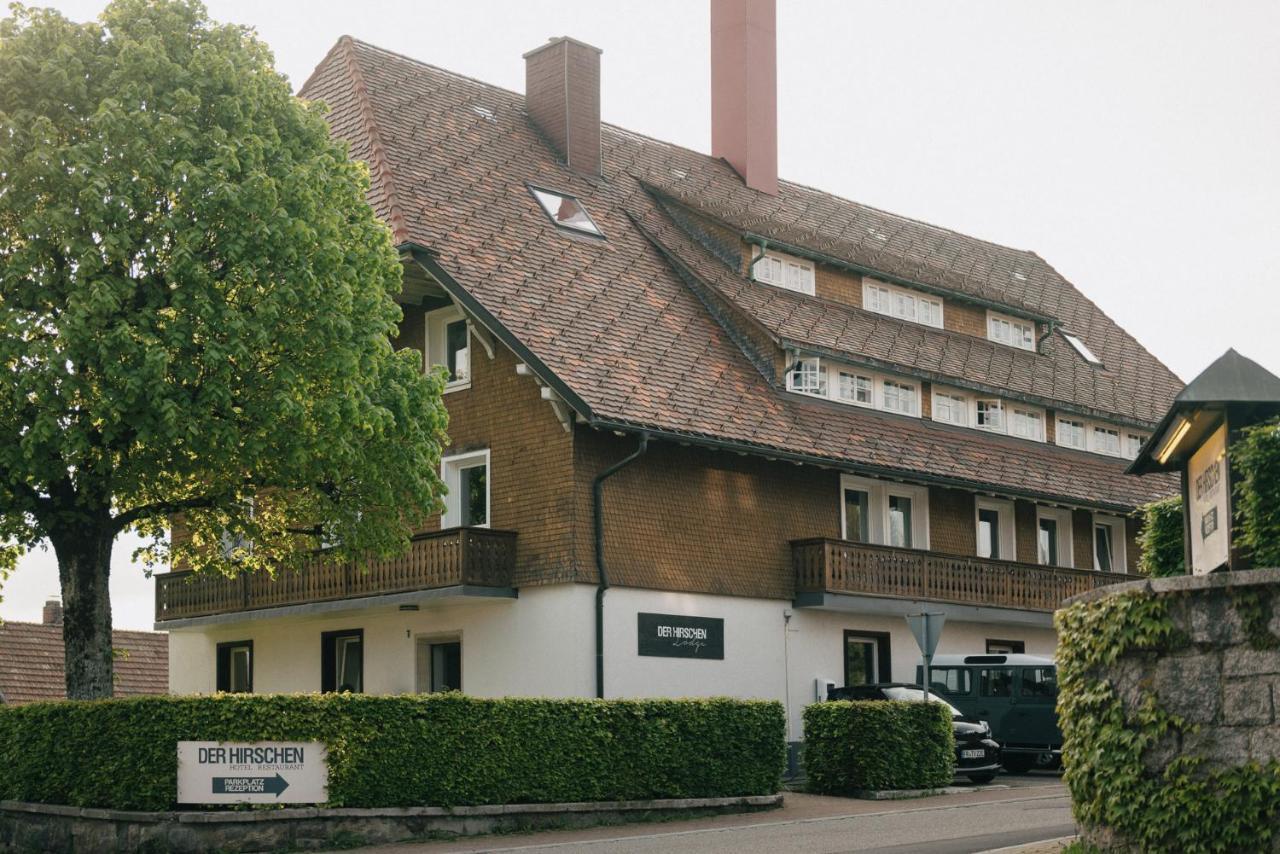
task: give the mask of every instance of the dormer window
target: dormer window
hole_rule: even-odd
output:
[[[838,396],[841,401],[867,406],[873,406],[873,381],[870,377],[844,371],[840,371],[838,377],[839,381]]]
[[[962,396],[939,391],[934,389],[932,403],[932,417],[935,421],[962,426],[968,426],[968,399]]]
[[[796,257],[779,253],[767,252],[755,262],[751,272],[754,280],[763,283],[810,295],[815,294],[815,272],[813,263]]]
[[[1095,452],[1112,455],[1119,455],[1121,450],[1120,433],[1118,429],[1098,425],[1093,428],[1092,439],[1092,448]]]
[[[915,385],[885,379],[883,383],[883,408],[887,411],[896,412],[909,415],[915,415],[917,411],[917,393]]]
[[[788,390],[801,393],[822,396],[826,396],[827,392],[826,377],[818,358],[803,358],[795,361],[787,373],[787,386]]]
[[[580,201],[572,195],[528,185],[528,189],[554,224],[560,228],[594,237],[603,238],[603,234]]]
[[[1056,443],[1061,446],[1083,450],[1087,448],[1086,430],[1085,423],[1079,420],[1059,418],[1056,427]]]
[[[988,312],[988,338],[992,341],[1014,347],[1031,351],[1036,350],[1036,328],[1034,322],[992,312]]]
[[[1095,366],[1101,366],[1102,362],[1091,350],[1080,337],[1072,333],[1062,331],[1062,335],[1078,354],[1088,363]]]
[[[980,429],[997,432],[1005,432],[1004,412],[1003,403],[1000,399],[983,399],[976,402],[976,413],[975,426]]]
[[[894,286],[870,278],[864,279],[863,300],[864,309],[876,313],[911,322],[919,323],[937,328],[943,328],[943,301],[939,298]]]

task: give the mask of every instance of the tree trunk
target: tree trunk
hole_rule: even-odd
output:
[[[58,560],[63,603],[63,630],[67,697],[71,699],[100,699],[113,697],[113,654],[111,610],[109,588],[110,562],[114,537],[103,528],[85,527],[51,537]]]

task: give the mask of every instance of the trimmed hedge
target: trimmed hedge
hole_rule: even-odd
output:
[[[0,709],[0,799],[119,809],[161,810],[173,807],[176,796],[176,742],[183,740],[241,741],[274,740],[318,740],[328,746],[330,806],[379,807],[585,801],[757,795],[777,792],[786,754],[784,713],[780,703],[724,699],[670,700],[604,700],[480,699],[457,694],[391,696],[329,695],[220,695],[209,697],[153,697],[87,702],[61,701]]]
[[[1273,420],[1245,428],[1239,440],[1230,448],[1231,474],[1236,481],[1234,500],[1238,527],[1238,542],[1249,554],[1255,567],[1280,567],[1280,421]]]
[[[894,701],[833,701],[810,704],[804,711],[804,764],[809,790],[822,793],[839,794],[861,789],[870,790],[934,788],[949,785],[954,778],[955,744],[950,710],[944,704]]]

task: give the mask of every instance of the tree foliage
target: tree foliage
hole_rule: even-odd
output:
[[[442,377],[421,373],[419,353],[392,351],[402,270],[389,233],[366,204],[367,174],[328,133],[321,106],[295,99],[264,44],[245,28],[216,24],[195,0],[115,0],[96,23],[75,24],[53,11],[16,6],[0,26],[0,361],[0,543],[26,549],[48,536],[58,553],[64,589],[91,563],[104,573],[102,541],[131,526],[151,538],[149,560],[178,559],[195,568],[229,568],[220,548],[225,532],[252,547],[239,549],[233,566],[245,570],[286,566],[320,542],[335,545],[337,558],[403,549],[408,529],[436,509],[441,488],[436,473],[446,418],[440,399]],[[182,513],[191,536],[167,548],[161,533],[174,513]]]

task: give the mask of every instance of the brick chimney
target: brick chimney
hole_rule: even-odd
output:
[[[58,626],[63,625],[63,608],[61,602],[57,599],[50,598],[46,601],[43,607],[42,618],[43,625]]]
[[[725,159],[742,177],[748,187],[770,194],[777,194],[777,94],[776,71],[776,0],[711,0],[710,14],[711,32],[712,156]]]
[[[601,175],[600,88],[600,62],[601,50],[568,37],[559,37],[523,55],[526,62],[526,104],[529,116],[571,168],[586,175]]]

